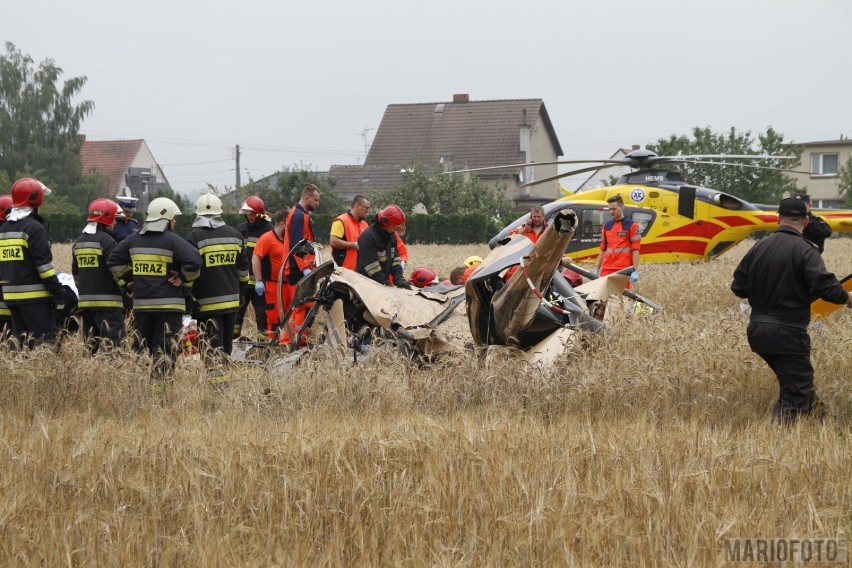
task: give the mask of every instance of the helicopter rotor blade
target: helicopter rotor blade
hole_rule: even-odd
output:
[[[600,165],[563,172],[552,176],[550,176],[525,183],[519,186],[522,188],[537,185],[562,178],[577,174],[600,170],[625,164],[606,164],[604,165]]]
[[[724,166],[730,166],[740,168],[758,169],[761,170],[776,171],[801,174],[810,174],[810,172],[794,170],[769,166],[764,166],[753,164],[734,163],[713,161],[697,160],[681,161],[680,163],[687,165],[694,164],[702,164]]]
[[[614,159],[598,160],[565,160],[541,162],[532,162],[516,164],[512,164],[455,170],[451,171],[443,172],[444,175],[448,174],[474,172],[524,167],[531,166],[580,164],[589,163],[593,163],[617,165],[623,165],[630,164],[631,160],[621,159]],[[596,168],[609,166],[595,166]]]

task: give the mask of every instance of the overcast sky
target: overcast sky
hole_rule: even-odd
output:
[[[848,0],[792,1],[712,0],[698,3],[681,0],[530,0],[515,2],[492,0],[262,2],[258,0],[189,2],[90,0],[69,2],[31,0],[6,3],[0,14],[0,35],[38,63],[49,57],[64,70],[64,78],[87,76],[81,98],[95,101],[95,108],[80,130],[92,140],[144,138],[176,191],[193,194],[210,183],[222,188],[235,185],[234,146],[241,145],[242,182],[299,164],[323,170],[332,164],[363,164],[366,137],[369,144],[388,104],[451,101],[453,93],[468,93],[472,100],[543,98],[567,159],[609,157],[618,147],[649,143],[673,134],[689,134],[695,125],[723,132],[733,126],[757,134],[771,125],[790,141],[803,142],[852,136],[852,73],[849,66],[852,3]]]

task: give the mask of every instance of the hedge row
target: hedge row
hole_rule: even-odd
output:
[[[460,244],[485,243],[503,227],[486,214],[432,215],[423,215],[413,214],[408,216],[405,241],[409,243],[428,244]],[[70,242],[77,239],[86,223],[86,214],[57,214],[47,217],[50,237],[54,242]],[[335,215],[327,214],[314,214],[314,232],[319,242],[327,243],[331,224]],[[183,215],[178,218],[176,232],[184,237],[190,232],[194,215]],[[222,217],[228,224],[235,227],[245,220],[241,214],[227,214]],[[137,213],[137,218],[141,222],[142,216]]]

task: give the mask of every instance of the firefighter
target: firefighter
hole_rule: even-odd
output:
[[[107,260],[117,244],[113,232],[117,216],[123,215],[117,203],[105,198],[93,200],[88,207],[87,223],[72,248],[72,274],[78,290],[78,309],[81,313],[84,334],[91,354],[95,354],[102,348],[107,350],[121,346],[126,335],[124,313],[124,301],[120,287],[107,266]]]
[[[248,197],[242,205],[240,211],[247,219],[237,227],[245,242],[247,255],[250,260],[259,237],[273,229],[273,223],[268,219],[268,214],[263,201],[260,197],[252,195]],[[234,329],[234,337],[239,337],[242,332],[243,321],[249,304],[253,306],[258,333],[263,333],[267,330],[266,301],[264,294],[256,293],[256,282],[251,271],[249,271],[249,278],[244,289]]]
[[[149,392],[165,392],[167,381],[172,373],[178,352],[177,340],[182,324],[182,315],[186,310],[183,282],[192,282],[198,277],[201,267],[201,258],[197,249],[173,232],[180,210],[171,199],[159,197],[152,200],[148,206],[145,224],[138,231],[120,242],[109,258],[107,264],[116,279],[125,285],[133,299],[134,350],[140,353],[147,351],[153,356],[154,362]]]
[[[3,299],[9,310],[12,322],[12,333],[21,346],[33,347],[37,344],[54,342],[57,332],[54,310],[60,311],[65,307],[62,287],[55,270],[47,231],[38,212],[45,196],[52,191],[39,181],[32,178],[20,178],[13,184],[11,190],[12,206],[0,231],[0,279],[3,283]]]
[[[202,352],[213,382],[220,383],[227,381],[227,375],[220,369],[213,366],[224,366],[232,351],[235,323],[240,304],[240,295],[248,280],[248,263],[245,243],[239,231],[225,224],[221,217],[222,211],[221,199],[209,192],[201,196],[196,203],[196,216],[192,230],[187,237],[187,241],[198,249],[202,262],[199,278],[191,284],[191,290],[197,304],[197,314],[193,314],[196,318],[205,345]]]
[[[5,339],[6,336],[10,334],[12,329],[11,324],[11,313],[6,305],[2,300],[2,283],[0,283],[0,338]],[[10,194],[0,196],[0,227],[4,221],[5,222],[6,217],[12,207],[12,199]]]
[[[391,204],[379,211],[374,222],[362,234],[359,238],[359,251],[357,267],[358,272],[384,285],[392,285],[389,277],[393,277],[393,285],[400,288],[411,289],[410,285],[403,276],[402,261],[398,253],[396,231],[399,226],[404,226],[406,219],[402,210],[396,205]]]

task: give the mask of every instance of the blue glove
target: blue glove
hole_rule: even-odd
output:
[[[630,282],[633,283],[637,283],[639,280],[639,275],[638,271],[633,270],[635,271],[631,273],[630,278]]]
[[[405,270],[406,266],[407,265],[405,261],[401,261],[400,263],[403,271]]]
[[[600,270],[599,268],[595,268],[593,272],[596,277],[599,277],[600,275]]]
[[[263,282],[261,281],[257,281],[254,286],[255,292],[258,296],[264,296],[265,292],[265,286]]]
[[[311,269],[309,268],[305,268],[302,272],[304,277],[311,273]]]

